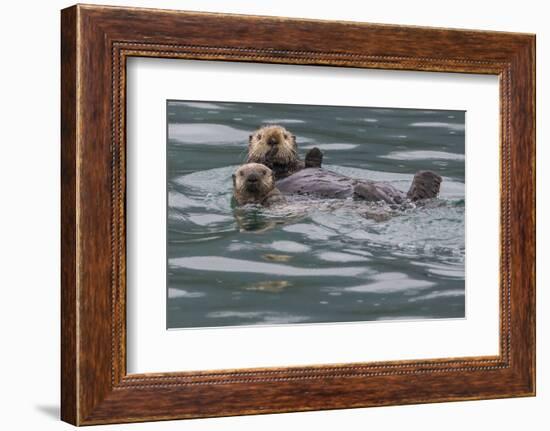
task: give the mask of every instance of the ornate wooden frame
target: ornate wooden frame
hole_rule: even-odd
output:
[[[76,425],[359,407],[535,395],[535,35],[263,17],[78,5],[62,11],[61,41],[62,53],[62,154],[62,376],[61,419]],[[320,366],[128,375],[126,371],[125,329],[125,136],[126,58],[136,56],[351,67],[492,74],[500,76],[501,168],[500,355],[493,357],[468,357],[415,361],[343,364]]]

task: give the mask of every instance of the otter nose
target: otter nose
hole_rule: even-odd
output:
[[[247,182],[251,184],[256,183],[259,181],[259,178],[257,174],[250,174],[247,178]]]
[[[267,145],[273,146],[277,144],[277,139],[274,137],[270,137],[267,143],[269,144]]]

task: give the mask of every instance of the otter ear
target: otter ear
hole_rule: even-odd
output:
[[[233,186],[236,187],[236,175],[234,174],[232,174],[232,178]]]
[[[249,135],[249,143],[251,143],[253,138],[253,135]]]

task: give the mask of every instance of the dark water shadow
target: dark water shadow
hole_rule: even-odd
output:
[[[60,407],[57,405],[36,405],[35,407],[37,411],[41,412],[44,415],[56,420],[60,419]]]

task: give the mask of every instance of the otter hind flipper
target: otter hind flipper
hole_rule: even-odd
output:
[[[381,201],[390,204],[399,204],[403,202],[404,198],[404,193],[396,189],[396,188],[389,184],[381,182],[367,181],[358,181],[354,187],[354,198],[364,200],[370,202],[377,202]]]
[[[442,180],[441,176],[431,171],[418,171],[415,175],[407,196],[410,200],[415,201],[423,199],[428,199],[437,197],[439,193]]]
[[[322,152],[319,148],[315,147],[309,150],[308,150],[305,156],[305,167],[308,168],[320,168],[322,164],[323,154]]]

